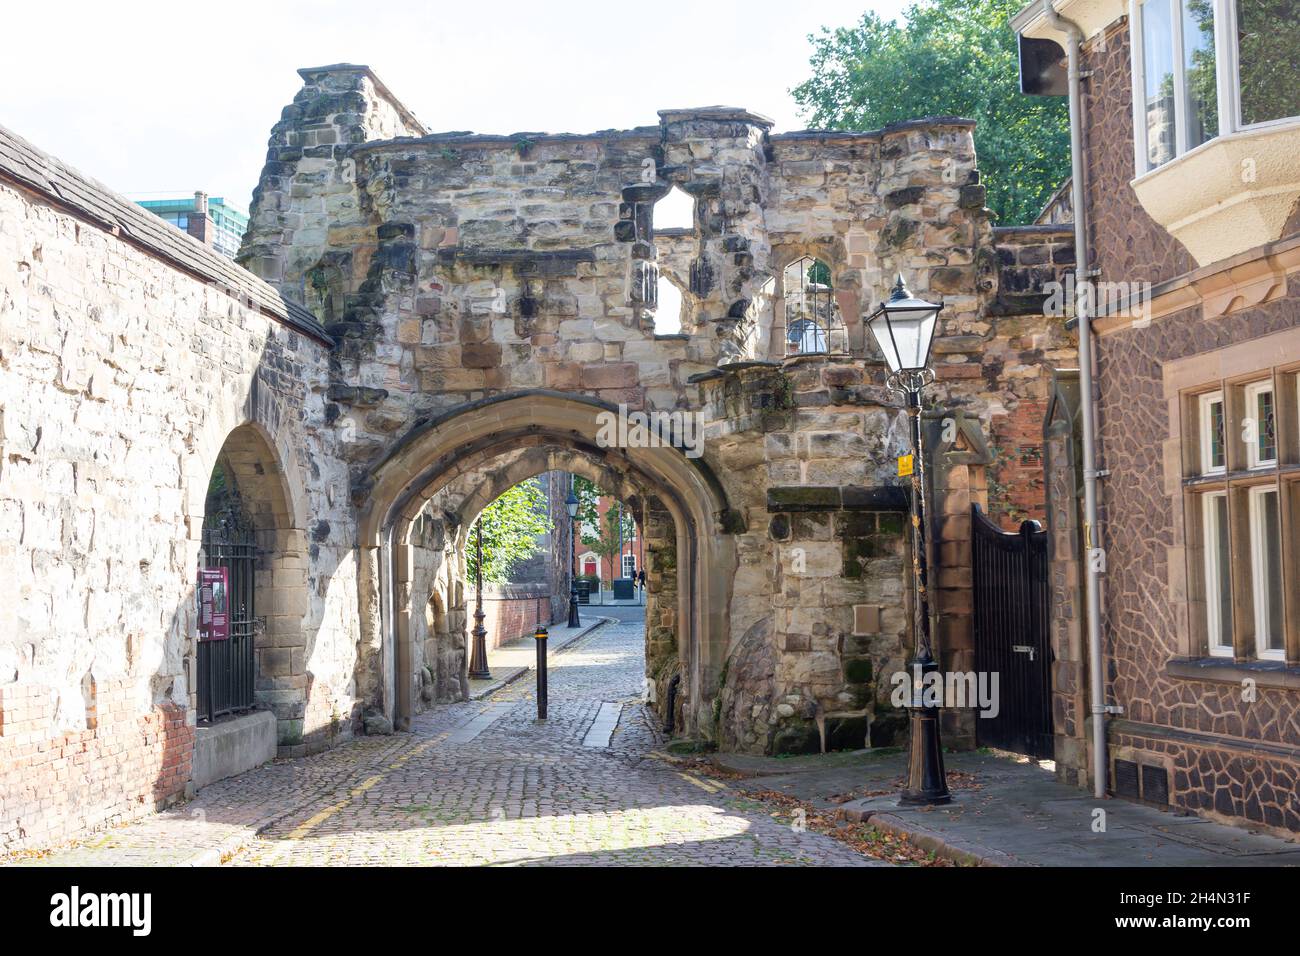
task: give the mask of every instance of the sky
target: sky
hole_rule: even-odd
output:
[[[707,0],[678,4],[572,0],[458,0],[454,2],[295,0],[224,0],[220,3],[160,2],[16,2],[5,3],[0,41],[0,124],[118,191],[137,199],[206,191],[246,209],[263,162],[270,129],[301,85],[295,69],[341,62],[368,64],[431,131],[462,130],[497,133],[525,131],[578,132],[656,124],[659,109],[712,105],[741,106],[770,117],[779,131],[806,127],[789,90],[809,77],[810,33],[855,23],[868,8],[889,19],[898,17],[908,0],[820,0],[816,4],[770,0]]]

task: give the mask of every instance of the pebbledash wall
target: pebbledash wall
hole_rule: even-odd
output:
[[[275,712],[282,755],[308,754],[358,732],[405,728],[421,708],[465,697],[466,532],[479,510],[513,483],[551,471],[585,475],[637,512],[647,541],[647,665],[678,731],[732,750],[794,752],[892,742],[899,727],[888,680],[909,653],[905,496],[894,463],[907,443],[904,417],[866,340],[862,320],[902,270],[915,292],[945,299],[932,420],[959,419],[965,436],[939,471],[936,538],[951,569],[938,582],[950,619],[938,639],[946,664],[970,664],[968,504],[988,501],[985,476],[1038,449],[1020,430],[981,458],[979,436],[1050,393],[1044,365],[1072,363],[1072,344],[1058,321],[1042,316],[1040,282],[1067,267],[1052,236],[994,236],[966,120],[938,117],[867,133],[772,133],[765,118],[734,108],[664,111],[657,126],[587,135],[430,135],[365,66],[300,70],[305,85],[274,128],[240,260],[258,279],[6,132],[0,138],[0,835],[4,847],[37,846],[162,805],[185,792],[194,730],[194,580],[208,480],[219,458],[253,502],[258,538],[257,704]],[[784,356],[782,270],[803,255],[829,266],[838,316],[827,355]],[[620,407],[700,414],[703,456],[676,445],[609,447],[596,439],[599,422]],[[697,199],[694,229],[656,241],[652,204],[675,184]],[[658,270],[686,292],[682,333],[654,334]],[[1018,510],[1041,508],[1029,483]],[[1040,241],[1044,252],[1005,254]]]
[[[302,745],[306,727],[324,727],[335,714],[340,735],[352,729],[357,591],[346,468],[332,453],[332,437],[321,429],[329,340],[307,314],[227,260],[0,129],[0,847],[41,845],[153,809],[182,795],[189,779],[194,730],[194,579],[208,481],[224,444],[254,486],[261,474],[280,485],[282,505],[259,526],[259,593],[265,619],[258,637],[258,702],[276,713],[282,745]]]

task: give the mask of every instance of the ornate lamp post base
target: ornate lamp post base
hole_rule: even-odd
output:
[[[914,684],[912,705],[909,709],[910,739],[907,784],[898,797],[900,806],[940,805],[950,803],[952,798],[947,786],[938,722],[940,709],[926,704],[922,692],[923,682],[920,687]],[[912,674],[922,682],[925,676],[938,671],[938,666],[926,651],[912,663]]]
[[[575,582],[571,589],[568,622],[568,627],[573,628],[580,627],[579,610],[578,611],[579,599],[578,589]]]

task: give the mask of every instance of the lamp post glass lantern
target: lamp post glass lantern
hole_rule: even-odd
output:
[[[577,572],[576,559],[577,517],[579,506],[579,501],[574,490],[571,478],[571,487],[565,503],[567,512],[570,519],[570,542],[571,546],[570,563],[570,601],[568,621],[568,626],[576,628],[580,626],[578,606],[579,597],[576,581]]]
[[[912,457],[911,485],[916,649],[911,666],[910,741],[907,785],[900,795],[902,805],[933,805],[949,803],[951,799],[946,783],[938,724],[939,708],[923,694],[927,676],[940,670],[932,654],[925,502],[925,475],[921,420],[921,390],[935,379],[928,362],[941,305],[913,297],[900,274],[889,298],[868,318],[868,325],[889,366],[888,388],[903,393],[911,427]]]

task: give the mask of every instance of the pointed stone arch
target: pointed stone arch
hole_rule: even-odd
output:
[[[689,708],[686,718],[689,730],[708,732],[711,704],[726,653],[730,586],[736,565],[734,542],[722,529],[734,522],[722,485],[705,464],[672,447],[604,448],[595,438],[618,407],[595,399],[547,390],[528,390],[480,400],[419,424],[403,437],[371,470],[357,492],[363,643],[379,653],[384,711],[399,729],[409,725],[412,709],[409,673],[409,602],[401,587],[409,574],[410,552],[406,529],[430,499],[451,482],[520,449],[535,449],[512,464],[496,483],[514,483],[547,470],[565,470],[613,481],[619,495],[654,497],[674,528],[674,590],[678,597],[675,616],[678,647]],[[464,516],[492,500],[490,488],[470,497]]]

